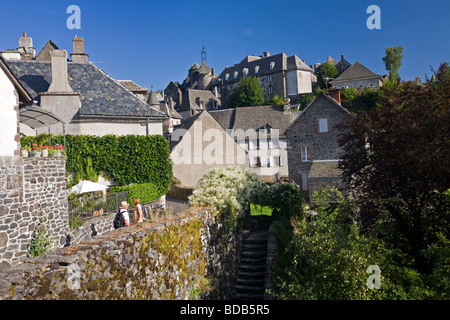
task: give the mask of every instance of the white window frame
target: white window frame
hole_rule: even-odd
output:
[[[229,79],[229,74],[226,74],[225,76],[225,80],[228,81]]]
[[[273,143],[272,138],[270,138],[267,140],[268,146],[268,148],[269,150],[273,148]]]
[[[255,164],[255,159],[252,157],[250,157],[249,160],[249,166],[250,168],[254,168]]]
[[[271,62],[270,65],[270,69],[273,70],[275,66],[275,62]]]
[[[274,81],[273,80],[273,78],[272,74],[270,74],[267,76],[267,80],[270,82]]]
[[[235,71],[234,74],[234,78],[236,79],[238,75],[238,71]]]
[[[318,121],[318,127],[319,133],[328,133],[329,131],[329,119],[327,118],[319,118]]]
[[[284,158],[285,157],[281,156],[279,158],[279,165],[280,167],[284,167]]]
[[[282,149],[283,147],[283,143],[282,139],[279,139],[278,141],[278,145],[279,149]]]
[[[311,146],[307,146],[305,145],[300,147],[300,151],[301,155],[300,154],[301,162],[311,162],[312,160],[312,150]]]
[[[270,157],[266,160],[268,160],[268,167],[273,167],[274,165],[274,158],[272,157]]]
[[[255,66],[255,74],[258,74],[260,66],[259,68],[259,66]]]

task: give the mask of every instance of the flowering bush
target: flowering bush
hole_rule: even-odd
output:
[[[236,224],[244,215],[249,208],[250,204],[256,195],[260,193],[266,187],[257,175],[241,168],[237,167],[225,167],[212,169],[207,172],[200,181],[197,187],[189,198],[189,204],[192,206],[204,206],[213,207],[221,213],[227,225],[230,226]]]

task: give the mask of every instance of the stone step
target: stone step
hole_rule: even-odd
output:
[[[259,294],[263,294],[264,292],[264,286],[255,286],[239,285],[235,285],[236,293],[242,293]]]
[[[262,300],[263,296],[263,294],[256,294],[242,293],[238,293],[235,295],[235,299],[238,300]]]
[[[266,258],[267,256],[267,252],[265,251],[242,251],[241,254],[241,259],[257,259]]]
[[[238,278],[236,282],[236,285],[246,286],[253,287],[264,287],[265,281],[264,277],[259,277],[261,278],[248,279],[242,278]]]
[[[242,265],[265,265],[266,263],[267,257],[265,256],[263,257],[256,258],[252,257],[241,258],[240,263]]]

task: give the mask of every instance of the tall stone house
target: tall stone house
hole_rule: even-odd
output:
[[[55,115],[61,122],[45,128],[34,130],[25,125],[21,125],[21,133],[25,135],[35,135],[43,132],[55,134],[81,134],[102,136],[110,134],[119,135],[135,134],[140,135],[163,133],[163,121],[169,118],[166,114],[153,108],[122,85],[88,60],[88,54],[84,52],[84,39],[77,37],[73,37],[73,52],[69,62],[67,51],[58,49],[54,43],[49,41],[40,53],[36,57],[32,38],[25,35],[19,41],[19,47],[15,50],[2,51],[2,56],[10,71],[31,97],[33,102],[33,107]]]
[[[311,66],[307,66],[304,62],[295,55],[289,57],[283,53],[272,55],[268,52],[264,52],[262,56],[247,56],[241,62],[230,67],[226,67],[215,80],[211,83],[211,87],[217,87],[217,90],[221,95],[223,103],[225,103],[227,96],[240,80],[246,77],[257,77],[261,86],[264,90],[266,99],[269,99],[277,95],[282,98],[287,97],[296,102],[300,94],[312,93],[313,85],[316,81],[316,77]]]
[[[209,112],[221,125],[246,152],[248,170],[256,174],[264,181],[269,183],[280,180],[288,180],[288,160],[286,146],[286,138],[284,133],[292,121],[292,115],[290,109],[290,105],[280,106],[270,106],[242,107],[213,111]]]
[[[340,90],[331,91],[334,97],[320,93],[292,123],[285,132],[288,147],[287,148],[289,168],[289,178],[301,186],[305,196],[311,200],[312,196],[315,191],[320,191],[327,186],[333,186],[339,189],[343,189],[341,172],[338,167],[342,152],[338,142],[341,131],[336,127],[353,117],[340,103]]]
[[[217,77],[217,76],[213,68],[208,67],[206,61],[203,61],[199,66],[196,62],[188,71],[188,75],[182,84],[172,81],[168,84],[164,91],[164,95],[169,98],[170,98],[174,105],[175,110],[181,115],[183,119],[187,119],[205,110],[216,110],[222,108],[222,101],[216,87],[212,87],[212,85]]]

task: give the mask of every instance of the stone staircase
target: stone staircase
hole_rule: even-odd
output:
[[[243,246],[240,259],[240,265],[235,286],[235,300],[262,300],[263,298],[265,287],[266,260],[267,254],[267,250],[268,230],[262,230],[250,231],[246,230],[247,236],[244,234]]]

